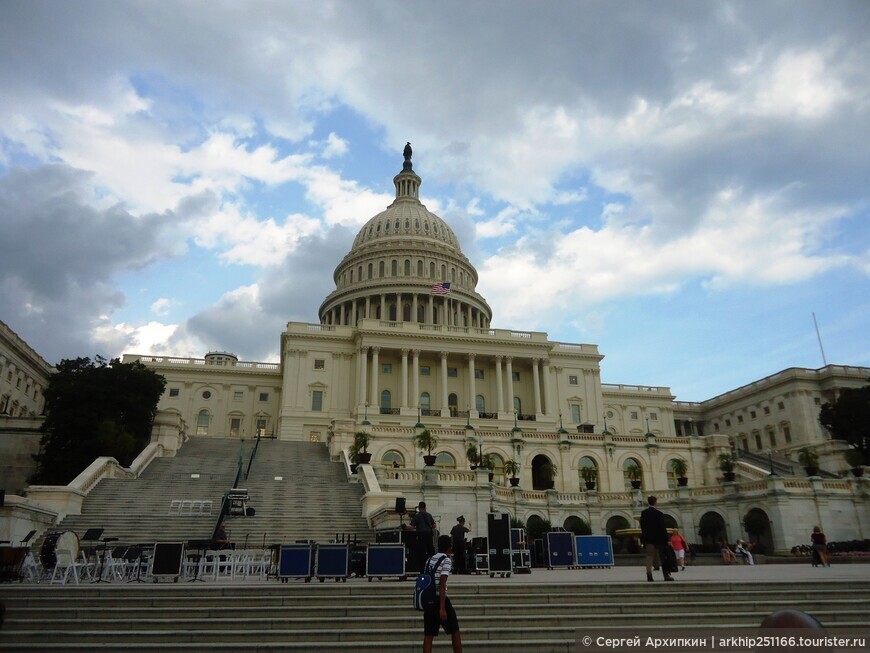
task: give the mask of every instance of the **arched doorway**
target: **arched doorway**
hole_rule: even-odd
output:
[[[720,514],[711,511],[703,514],[698,523],[698,535],[704,545],[715,545],[720,537],[728,539],[727,529],[724,520]]]
[[[634,549],[639,550],[639,546],[636,542],[636,538],[632,536],[616,536],[615,532],[618,530],[631,528],[631,526],[626,518],[620,515],[614,515],[607,520],[605,527],[606,533],[611,536],[614,553],[635,552]]]
[[[548,466],[552,467],[553,463],[546,455],[538,454],[532,460],[532,477],[533,489],[538,490],[551,489],[553,485],[552,475],[548,473]]]
[[[743,519],[743,526],[746,531],[749,542],[753,544],[753,549],[758,553],[769,553],[773,551],[773,540],[771,528],[771,522],[766,512],[759,508],[753,508],[747,512]]]
[[[663,520],[664,524],[667,529],[678,529],[679,527],[675,518],[667,513],[663,513]]]
[[[545,533],[551,531],[551,523],[547,520],[537,515],[533,515],[528,518],[526,525],[527,535],[528,541],[532,541],[536,539],[541,539]]]
[[[569,516],[564,522],[563,526],[565,530],[573,533],[576,535],[591,535],[591,529],[588,523],[580,517],[576,516]]]

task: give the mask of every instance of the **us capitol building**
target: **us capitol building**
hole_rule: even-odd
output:
[[[396,497],[407,497],[409,506],[424,498],[447,531],[460,513],[485,525],[487,511],[506,511],[525,521],[543,519],[570,529],[582,520],[597,534],[634,526],[645,495],[657,494],[661,510],[695,542],[702,521],[730,539],[747,538],[744,522],[750,514],[768,525],[760,539],[768,550],[784,551],[808,541],[813,525],[820,525],[830,541],[870,537],[869,483],[850,475],[842,455],[847,445],[831,439],[817,420],[822,403],[836,399],[840,388],[866,385],[870,368],[829,365],[820,369],[791,368],[700,403],[678,402],[667,387],[603,384],[600,372],[601,355],[596,345],[551,341],[546,333],[496,328],[488,301],[476,291],[478,274],[449,225],[419,202],[420,177],[413,169],[408,145],[402,170],[394,177],[395,201],[364,225],[334,272],[335,289],[320,304],[317,323],[290,322],[281,336],[280,363],[243,362],[228,352],[211,352],[202,359],[125,355],[124,362],[138,360],[167,378],[153,436],[171,453],[188,435],[243,439],[256,436],[324,442],[334,460],[347,464],[349,480],[364,484],[363,514],[376,526],[390,522]],[[348,453],[358,430],[370,433],[372,461],[351,474]],[[424,428],[437,438],[435,466],[426,466],[413,440]],[[821,475],[808,477],[797,461],[797,450],[808,445],[820,455]],[[737,452],[736,480],[724,482],[719,454]],[[488,457],[491,469],[472,468],[468,449]],[[516,487],[504,469],[509,460],[519,464]]]

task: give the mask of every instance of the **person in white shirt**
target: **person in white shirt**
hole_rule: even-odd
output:
[[[438,539],[438,552],[427,561],[426,566],[435,569],[435,579],[438,585],[438,601],[430,608],[424,609],[424,640],[423,649],[424,653],[431,653],[434,639],[443,627],[445,632],[451,635],[453,652],[462,653],[461,636],[457,617],[454,609],[447,594],[447,580],[452,569],[452,564],[449,555],[452,551],[452,539],[450,535],[441,535]]]

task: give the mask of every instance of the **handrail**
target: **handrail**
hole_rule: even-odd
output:
[[[259,432],[253,446],[250,454],[247,469],[245,475],[245,480],[249,477],[252,464],[256,454],[259,445],[260,439]]]

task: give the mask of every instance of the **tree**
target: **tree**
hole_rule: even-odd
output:
[[[108,362],[98,355],[93,362],[90,358],[64,359],[56,367],[57,372],[50,377],[45,393],[46,418],[41,428],[40,453],[34,456],[38,470],[30,479],[30,483],[67,484],[99,456],[111,456],[127,467],[149,441],[157,404],[166,384],[165,378],[138,362],[123,364],[116,358]]]
[[[832,438],[845,441],[854,448],[862,453],[864,465],[870,464],[870,385],[859,388],[845,388],[841,390],[838,399],[832,403],[825,403],[821,408],[819,415],[819,421],[829,432]]]

